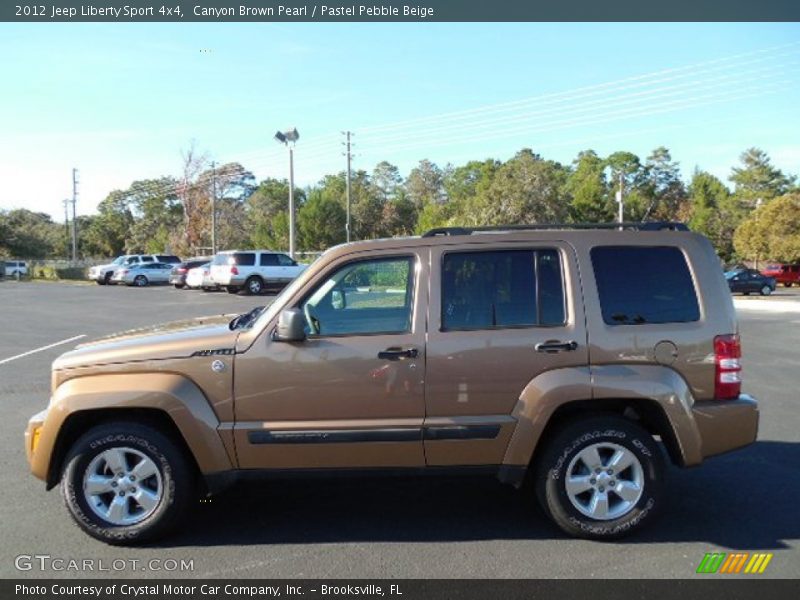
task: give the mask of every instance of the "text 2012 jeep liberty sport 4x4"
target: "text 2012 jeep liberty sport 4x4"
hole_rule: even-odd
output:
[[[235,318],[221,317],[166,325],[83,344],[54,361],[50,406],[29,421],[25,443],[31,471],[51,488],[60,482],[68,510],[84,532],[111,543],[134,543],[164,535],[202,494],[219,490],[245,471],[274,474],[306,470],[487,471],[505,482],[531,490],[552,520],[568,534],[599,539],[615,537],[642,527],[668,500],[661,490],[665,453],[677,466],[699,465],[705,458],[753,443],[758,427],[757,403],[740,392],[740,346],[732,299],[710,242],[679,224],[650,223],[620,228],[521,227],[435,230],[421,237],[358,242],[331,248],[267,307]]]

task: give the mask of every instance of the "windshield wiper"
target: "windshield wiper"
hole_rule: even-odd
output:
[[[258,318],[258,317],[265,308],[264,306],[259,306],[254,308],[250,311],[239,315],[233,318],[229,323],[229,329],[233,330],[245,327],[249,325]]]

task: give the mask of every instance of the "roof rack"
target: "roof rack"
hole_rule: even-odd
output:
[[[459,236],[485,232],[524,231],[569,229],[588,230],[594,229],[648,231],[690,231],[684,222],[652,221],[647,222],[599,223],[558,223],[490,226],[470,227],[443,227],[431,229],[422,235],[423,238],[445,236]]]

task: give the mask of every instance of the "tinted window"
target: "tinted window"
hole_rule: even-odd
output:
[[[255,266],[255,253],[233,253],[234,264],[241,266]]]
[[[604,322],[611,325],[682,322],[698,321],[700,315],[693,282],[683,253],[676,247],[607,246],[592,248],[591,255]]]
[[[177,256],[171,255],[157,255],[156,257],[159,262],[168,263],[179,263],[182,261]]]
[[[279,266],[295,266],[296,262],[289,257],[283,254],[279,254],[275,256],[277,256]]]
[[[565,318],[563,284],[559,254],[556,250],[549,249],[540,251],[526,250],[450,253],[446,254],[443,262],[442,327],[447,330],[563,324]]]
[[[413,259],[408,257],[349,262],[336,270],[303,302],[302,307],[309,321],[309,333],[319,335],[351,335],[383,333],[403,333],[411,330],[413,279]]]
[[[182,266],[183,266],[188,269],[196,268],[196,267],[209,264],[207,260],[203,260],[199,261],[191,261],[183,264]]]
[[[142,256],[141,258],[141,262],[155,262],[155,259],[151,256]]]
[[[260,257],[260,266],[278,266],[278,261],[277,256],[273,254],[262,254]]]

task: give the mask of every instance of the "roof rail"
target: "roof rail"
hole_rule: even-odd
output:
[[[422,235],[423,238],[445,236],[459,236],[485,232],[524,231],[568,229],[588,230],[593,229],[649,231],[689,231],[688,227],[683,222],[656,221],[646,222],[600,223],[554,223],[468,227],[443,227],[431,229]]]

